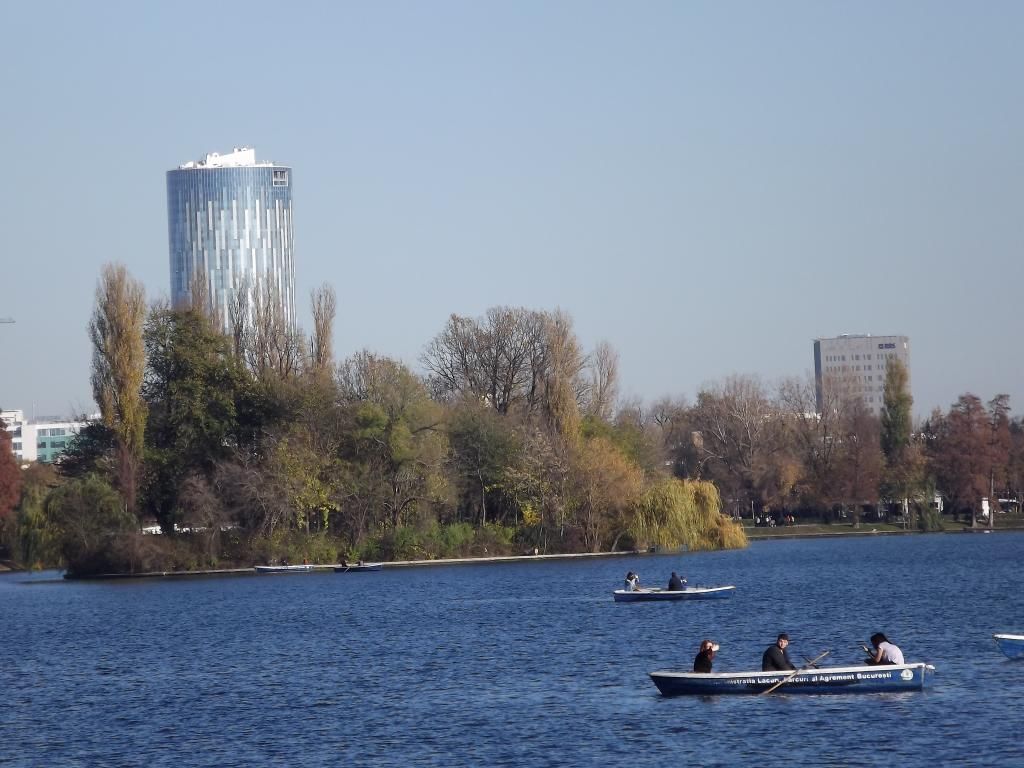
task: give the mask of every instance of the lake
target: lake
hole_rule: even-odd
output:
[[[379,573],[205,577],[64,583],[50,574],[0,576],[0,766],[473,766],[864,765],[909,766],[1022,764],[1024,663],[1005,660],[990,637],[995,632],[1024,633],[1024,593],[1021,575],[1024,533],[995,533],[759,541],[745,551],[386,569]],[[715,671],[759,669],[761,653],[781,630],[789,633],[794,661],[830,650],[830,664],[860,663],[860,643],[879,630],[901,646],[908,661],[928,661],[937,667],[930,689],[922,693],[698,698],[662,698],[647,676],[655,668],[689,668],[702,638],[720,642]],[[611,595],[631,568],[645,585],[664,585],[673,569],[695,584],[736,584],[734,598],[702,602],[616,604]]]

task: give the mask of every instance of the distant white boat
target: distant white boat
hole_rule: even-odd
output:
[[[255,571],[260,574],[281,573],[304,572],[309,572],[314,570],[316,566],[309,564],[299,564],[297,565],[272,565],[254,566]]]

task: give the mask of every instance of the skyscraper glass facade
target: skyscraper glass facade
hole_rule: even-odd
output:
[[[282,314],[292,328],[295,324],[292,189],[291,168],[272,164],[256,164],[253,150],[236,151],[245,164],[217,163],[234,156],[208,156],[206,162],[192,163],[167,172],[167,189],[171,298],[174,306],[190,302],[194,274],[204,279],[213,308],[227,332],[231,297],[240,286],[257,289],[280,302]]]

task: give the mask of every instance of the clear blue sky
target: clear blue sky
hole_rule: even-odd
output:
[[[967,390],[985,399],[1007,391],[1016,413],[1024,412],[1024,312],[1024,2],[657,2],[69,3],[38,0],[3,3],[0,223],[0,315],[18,319],[0,327],[0,407],[58,416],[91,409],[87,325],[101,264],[121,261],[154,298],[169,294],[164,171],[209,152],[245,145],[294,169],[296,283],[307,328],[309,289],[328,281],[337,291],[336,357],[365,347],[412,364],[452,312],[475,316],[499,304],[567,310],[586,349],[605,339],[619,351],[623,393],[650,401],[664,395],[693,397],[701,385],[733,373],[756,373],[767,381],[812,370],[812,339],[844,333],[909,334],[916,412],[947,406]]]

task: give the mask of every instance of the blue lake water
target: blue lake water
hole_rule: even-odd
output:
[[[990,638],[993,632],[1024,633],[1022,533],[758,541],[745,551],[393,569],[370,574],[307,574],[71,583],[22,574],[0,576],[0,766],[314,766],[501,765],[515,766],[820,765],[864,766],[1007,765],[1024,763],[1024,662],[1006,661]],[[689,667],[702,637],[721,642],[716,671],[758,669],[761,653],[779,631],[788,631],[794,660],[829,650],[832,664],[860,663],[859,643],[880,630],[902,647],[908,661],[927,661],[938,667],[930,689],[922,693],[822,696],[662,698],[646,675],[656,668]],[[733,599],[706,602],[615,604],[610,594],[630,568],[647,584],[662,584],[675,569],[694,583],[737,585]]]

